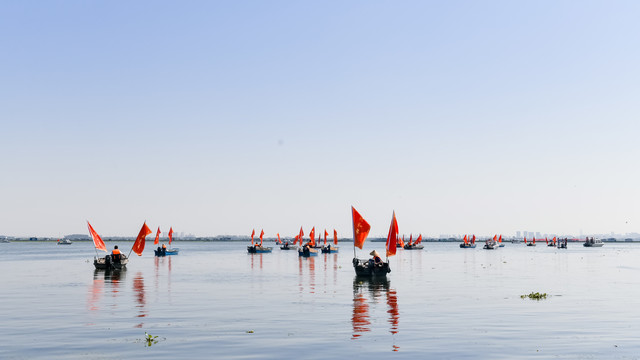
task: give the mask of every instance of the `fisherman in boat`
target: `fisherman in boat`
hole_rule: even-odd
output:
[[[115,245],[113,251],[112,249],[111,257],[113,262],[116,263],[120,263],[121,261],[121,253],[117,245]]]
[[[372,257],[369,261],[370,266],[382,266],[383,262],[380,256],[376,250],[373,250],[370,254]]]

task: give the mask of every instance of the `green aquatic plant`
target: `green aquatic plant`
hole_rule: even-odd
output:
[[[146,342],[146,346],[150,347],[151,346],[158,343],[158,339],[157,341],[158,336],[153,336],[145,332],[145,334],[144,341]]]
[[[532,292],[529,294],[520,296],[522,299],[527,298],[534,300],[538,300],[546,299],[547,297],[547,293],[533,292]]]

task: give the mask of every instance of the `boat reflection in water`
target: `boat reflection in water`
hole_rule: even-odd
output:
[[[146,306],[145,291],[144,278],[141,272],[138,272],[135,276],[133,280],[133,291],[137,305],[138,313],[137,318],[143,318],[147,316],[147,312],[145,308]],[[142,322],[134,326],[137,328],[142,328],[145,323]]]
[[[118,295],[121,281],[125,279],[126,271],[124,270],[101,270],[95,269],[93,275],[93,280],[89,290],[88,309],[91,311],[99,311],[100,309],[99,303],[105,291],[114,297]]]
[[[298,260],[298,275],[299,280],[298,282],[299,292],[301,293],[305,292],[305,285],[308,285],[309,289],[309,293],[314,294],[316,288],[316,284],[315,271],[316,273],[315,264],[315,257],[300,257],[299,255]],[[304,268],[308,268],[308,280],[304,275]]]
[[[352,339],[358,339],[365,333],[371,331],[371,313],[374,312],[381,299],[385,299],[388,310],[385,310],[389,317],[388,321],[390,328],[391,334],[398,334],[399,316],[398,300],[396,290],[390,287],[390,280],[383,278],[367,278],[355,277],[353,283],[353,307],[352,322],[353,332]],[[400,347],[393,345],[392,351],[398,351]]]

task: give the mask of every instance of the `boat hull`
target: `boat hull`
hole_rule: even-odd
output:
[[[355,270],[356,276],[363,277],[385,277],[391,271],[389,267],[389,263],[387,262],[376,265],[370,260],[364,260],[353,258],[352,262]]]
[[[247,249],[248,253],[270,253],[272,252],[272,248],[270,247],[252,246],[247,246]]]
[[[154,252],[155,256],[160,257],[179,254],[179,249],[177,248],[173,248],[175,249],[156,250],[154,250]]]
[[[424,246],[421,244],[414,244],[410,245],[406,244],[403,248],[403,249],[408,250],[420,250],[424,249]]]
[[[338,253],[338,247],[328,246],[327,247],[323,247],[321,250],[322,253]]]
[[[101,258],[94,258],[94,265],[95,269],[100,270],[118,270],[125,269],[128,263],[129,259],[123,254],[121,254],[122,259],[118,262],[112,261],[112,255],[107,255]]]
[[[303,257],[318,256],[319,251],[314,248],[310,248],[306,247],[302,249],[299,249],[298,252],[299,256]]]
[[[461,245],[460,243],[460,248],[474,248],[477,246],[474,244],[466,244],[462,243]]]
[[[584,243],[583,246],[586,247],[601,247],[605,244],[601,243]]]

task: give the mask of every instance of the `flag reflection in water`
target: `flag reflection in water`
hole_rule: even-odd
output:
[[[356,277],[353,282],[353,305],[352,324],[353,330],[352,339],[358,339],[365,333],[371,331],[371,313],[375,312],[381,298],[386,298],[388,321],[390,328],[390,333],[394,335],[398,333],[399,325],[399,313],[397,293],[395,289],[390,288],[390,281],[386,279],[380,279],[360,278]],[[398,351],[400,347],[393,345],[392,351]]]

